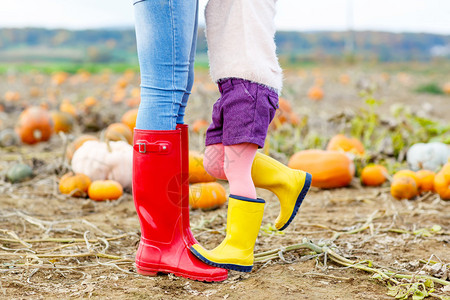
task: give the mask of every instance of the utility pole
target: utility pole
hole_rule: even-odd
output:
[[[348,56],[353,57],[354,57],[355,51],[355,47],[354,26],[354,19],[353,21],[354,5],[353,0],[347,0],[347,32],[345,44],[345,51]]]

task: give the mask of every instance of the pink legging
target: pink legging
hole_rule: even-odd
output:
[[[206,171],[211,175],[219,179],[228,180],[230,189],[230,194],[256,199],[256,190],[251,175],[252,164],[255,157],[258,145],[250,143],[244,143],[227,146],[221,144],[214,144],[206,147],[204,158],[204,166]]]

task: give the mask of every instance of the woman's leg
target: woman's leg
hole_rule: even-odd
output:
[[[137,46],[141,75],[141,101],[135,128],[149,130],[175,130],[179,110],[187,91],[194,31],[196,23],[197,0],[185,0],[181,1],[165,0],[152,1],[135,1],[134,5],[135,11],[135,23]]]
[[[183,124],[184,122],[185,109],[193,86],[194,80],[194,65],[196,50],[197,39],[198,27],[198,0],[196,2],[195,20],[194,27],[192,35],[191,47],[189,57],[189,65],[188,78],[186,87],[186,91],[183,96],[182,101],[179,107],[178,114],[176,122],[178,124]]]

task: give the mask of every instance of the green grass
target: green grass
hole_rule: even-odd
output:
[[[415,92],[420,93],[425,93],[429,94],[440,95],[444,94],[443,90],[442,89],[438,84],[434,83],[427,83],[429,84],[425,84],[421,85],[415,89]]]
[[[107,70],[109,70],[115,73],[121,73],[127,70],[133,70],[138,71],[140,67],[136,64],[120,63],[107,63],[103,64],[97,63],[84,63],[80,64],[74,63],[23,63],[19,64],[0,64],[0,74],[3,74],[9,71],[24,72],[26,73],[36,71],[42,73],[49,74],[62,71],[73,74],[81,70],[85,70],[91,73],[98,73]]]

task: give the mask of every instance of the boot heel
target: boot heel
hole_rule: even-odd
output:
[[[136,268],[136,272],[141,275],[153,277],[157,276],[158,271],[150,271],[144,270],[140,268]]]

